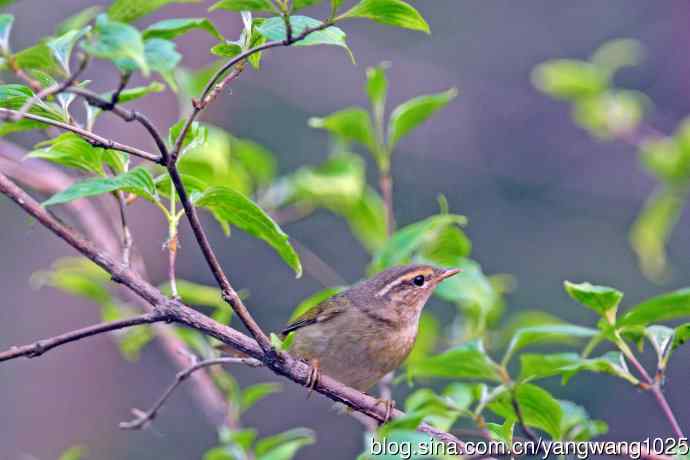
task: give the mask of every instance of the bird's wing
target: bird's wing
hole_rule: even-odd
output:
[[[286,335],[291,332],[310,325],[330,320],[344,311],[343,299],[336,295],[336,296],[325,300],[307,311],[285,326],[281,331],[281,335]]]

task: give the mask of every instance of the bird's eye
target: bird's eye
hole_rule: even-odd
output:
[[[417,286],[420,287],[424,285],[425,279],[423,275],[418,275],[413,279],[413,283]]]

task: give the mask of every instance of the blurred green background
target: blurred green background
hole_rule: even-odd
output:
[[[365,67],[390,60],[391,106],[418,94],[459,87],[460,97],[399,145],[393,161],[396,217],[402,225],[437,212],[437,194],[447,196],[451,211],[467,215],[474,253],[487,273],[510,273],[517,279],[517,288],[508,298],[508,312],[537,307],[579,324],[592,325],[596,317],[567,298],[561,286],[564,279],[610,285],[625,291],[624,305],[688,284],[690,244],[688,212],[683,215],[668,245],[672,276],[662,287],[643,278],[627,240],[627,231],[653,186],[653,180],[641,171],[635,149],[619,142],[598,143],[570,121],[568,105],[552,101],[532,87],[529,73],[536,64],[552,58],[586,58],[602,41],[623,37],[639,39],[647,53],[641,66],[622,70],[616,83],[646,92],[655,103],[648,121],[663,132],[670,132],[690,110],[690,60],[688,52],[690,5],[684,1],[582,0],[577,2],[432,0],[414,3],[431,25],[432,36],[363,22],[343,24],[357,61],[354,67],[343,50],[329,47],[278,49],[266,54],[261,72],[247,71],[206,114],[206,120],[265,145],[277,155],[281,173],[324,160],[328,152],[327,134],[308,128],[306,119],[355,104],[367,105],[362,89]],[[107,336],[60,348],[39,359],[13,361],[0,365],[0,459],[55,459],[66,446],[84,443],[93,459],[196,459],[217,440],[215,431],[197,409],[186,388],[175,394],[148,431],[123,433],[117,427],[133,407],[148,408],[176,373],[154,344],[145,350],[139,363],[125,362]],[[0,308],[0,349],[99,321],[95,306],[50,289],[31,290],[30,273],[48,267],[56,257],[73,254],[66,245],[32,222],[6,199],[0,199],[3,230],[0,234],[0,289],[4,296]],[[226,240],[214,224],[210,235],[235,286],[249,290],[251,311],[267,330],[278,330],[298,302],[321,286],[308,275],[298,280],[267,246],[238,232]],[[331,402],[319,396],[306,400],[304,390],[285,381],[284,391],[259,403],[242,420],[265,436],[298,425],[315,429],[318,443],[299,452],[299,459],[352,459],[361,451],[363,438],[359,422],[330,411]],[[555,395],[585,406],[593,417],[609,422],[608,439],[635,439],[671,433],[650,396],[604,375],[580,374],[569,387],[549,386]],[[305,221],[283,227],[351,282],[362,277],[368,258],[341,220],[323,211]],[[21,0],[7,10],[16,16],[13,36],[16,50],[32,44],[61,20],[93,2],[70,0]],[[165,280],[164,223],[142,205],[133,206],[135,244],[147,258],[154,282]],[[682,349],[671,364],[666,391],[682,426],[690,425],[690,407],[684,399],[689,374],[687,349]],[[179,277],[212,284],[213,280],[184,224]],[[163,92],[134,105],[165,127],[177,120],[177,103],[173,94]],[[210,62],[208,36],[194,32],[179,41],[184,65],[193,68]],[[96,130],[140,146],[150,145],[143,132],[103,116]],[[176,4],[142,20],[141,25],[166,17],[201,16],[205,6]],[[112,88],[117,78],[109,65],[101,63],[91,75],[97,88]],[[236,375],[242,383],[278,380],[269,371],[237,368]],[[237,15],[213,13],[214,21],[230,37],[241,27]],[[429,308],[441,317],[450,317],[452,307],[433,301]],[[403,384],[394,393],[400,397],[407,391]]]

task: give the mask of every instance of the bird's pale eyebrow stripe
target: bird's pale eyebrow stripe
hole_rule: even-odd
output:
[[[415,277],[419,275],[423,275],[427,277],[432,274],[432,270],[426,268],[422,268],[406,272],[401,274],[397,277],[389,282],[374,295],[377,297],[383,297],[390,292],[390,290],[399,285],[405,282],[411,281]]]

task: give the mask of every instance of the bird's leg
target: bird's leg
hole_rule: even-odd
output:
[[[307,362],[309,366],[309,373],[306,380],[305,385],[308,389],[307,399],[310,397],[319,379],[320,375],[320,367],[318,359],[313,359]]]
[[[375,405],[377,406],[381,404],[384,406],[385,410],[384,420],[380,423],[382,424],[386,423],[392,419],[392,414],[396,404],[395,400],[391,399],[378,398]]]

